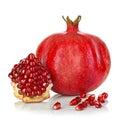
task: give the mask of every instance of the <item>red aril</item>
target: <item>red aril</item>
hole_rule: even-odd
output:
[[[101,103],[104,103],[106,100],[108,96],[109,95],[105,92],[101,93],[103,94],[98,95],[98,96],[97,100]]]
[[[55,110],[57,110],[61,109],[61,103],[60,102],[56,102],[53,106],[52,108]]]
[[[57,33],[49,36],[40,43],[37,49],[36,54],[37,56],[40,60],[43,65],[48,68],[52,76],[53,80],[53,85],[52,90],[58,93],[66,95],[76,95],[81,93],[84,92],[86,93],[95,89],[101,85],[103,83],[107,76],[109,72],[111,63],[110,59],[110,55],[107,47],[105,43],[98,37],[97,36],[81,32],[78,27],[79,21],[81,20],[81,16],[78,16],[75,21],[72,21],[68,16],[66,19],[63,17],[67,24],[67,29],[65,32],[61,33]]]
[[[84,107],[81,103],[79,104],[75,107],[75,110],[79,111],[83,110]]]
[[[87,96],[86,93],[81,93],[80,96],[81,98],[85,98]]]
[[[95,100],[95,94],[92,94],[87,98],[91,101]]]
[[[102,106],[100,102],[96,100],[94,100],[94,106],[97,108],[101,108]]]
[[[88,107],[90,104],[88,99],[87,99],[83,101],[82,104],[84,108]]]
[[[80,97],[76,97],[70,101],[70,105],[73,106],[78,104],[81,100],[81,98]]]
[[[98,100],[100,103],[104,103],[105,101],[105,100],[102,95],[103,94],[98,95],[97,101]]]
[[[108,97],[108,93],[104,92],[103,91],[102,95],[104,99],[107,99]]]

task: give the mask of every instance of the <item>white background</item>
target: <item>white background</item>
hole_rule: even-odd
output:
[[[119,119],[120,111],[120,88],[119,84],[120,80],[120,75],[119,71],[120,67],[120,44],[119,46],[120,38],[120,27],[119,0],[42,0],[0,0],[0,115],[0,122],[28,122],[34,123],[37,122],[60,122],[85,122],[83,123],[92,122],[120,122],[120,117]],[[73,107],[72,108],[67,105],[71,97],[59,97],[59,95],[55,96],[53,92],[51,92],[51,99],[47,101],[42,103],[30,104],[26,104],[20,101],[13,96],[13,92],[10,83],[10,79],[8,78],[8,74],[15,63],[18,63],[19,60],[27,56],[31,52],[35,53],[36,49],[38,45],[45,37],[49,35],[57,32],[61,32],[66,30],[66,24],[62,19],[61,15],[68,16],[73,20],[78,16],[76,15],[81,15],[82,17],[79,27],[81,31],[97,35],[106,43],[109,49],[111,56],[111,69],[108,77],[104,83],[97,89],[92,93],[98,94],[104,91],[107,91],[109,95],[108,102],[102,109],[89,108],[80,112],[75,111]],[[59,111],[55,111],[51,110],[52,102],[58,100],[63,104],[63,108]]]

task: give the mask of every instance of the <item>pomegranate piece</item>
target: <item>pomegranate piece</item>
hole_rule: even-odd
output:
[[[41,63],[39,60],[34,54],[30,53],[27,57],[21,60],[20,61],[18,64],[15,64],[11,71],[8,75],[10,78],[12,82],[12,84],[14,91],[14,95],[18,98],[24,101],[25,102],[39,102],[44,100],[50,97],[49,90],[51,89],[52,85],[52,81],[51,76],[48,71]]]
[[[79,23],[81,19],[81,16],[78,16],[73,22],[67,15],[67,19],[63,17],[67,25],[67,27],[66,32],[53,34],[49,36],[42,41],[37,48],[36,53],[37,57],[39,58],[43,65],[47,67],[49,69],[52,76],[53,81],[53,85],[52,90],[55,92],[66,95],[77,95],[83,92],[88,92],[92,91],[100,86],[104,81],[108,75],[110,69],[111,63],[109,51],[106,45],[99,37],[79,31]]]
[[[55,110],[57,110],[61,109],[61,103],[60,102],[56,102],[53,106],[52,108]]]

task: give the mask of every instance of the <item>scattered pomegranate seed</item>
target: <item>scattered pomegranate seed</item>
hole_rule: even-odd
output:
[[[87,98],[91,101],[93,101],[95,98],[95,94],[92,94]]]
[[[89,100],[89,104],[90,106],[94,106],[94,100]]]
[[[108,97],[108,95],[105,91],[103,94],[102,92],[102,95],[104,98],[105,99],[109,98]]]
[[[81,98],[80,97],[76,97],[70,101],[70,105],[73,106],[78,104],[81,100]]]
[[[92,106],[95,104],[93,103],[95,99],[95,94],[91,94],[88,98],[89,104],[91,106]]]
[[[102,106],[100,102],[96,100],[94,100],[94,106],[97,108],[101,108]]]
[[[108,96],[109,95],[105,92],[103,93],[99,95],[98,94],[98,99],[97,99],[100,103],[104,103]]]
[[[89,106],[90,104],[89,105],[89,100],[87,98],[86,100],[82,102],[83,107],[85,108]]]
[[[75,108],[76,111],[80,111],[89,106],[93,106],[97,108],[101,108],[102,106],[101,102],[102,103],[104,103],[106,98],[108,97],[108,94],[105,92],[99,95],[98,96],[97,100],[96,101],[95,94],[92,94],[86,98],[86,94],[87,93],[83,94],[83,93],[79,95],[81,96],[78,96],[72,99],[69,104],[71,106],[77,105]],[[53,109],[56,110],[60,109],[61,108],[61,104],[58,102],[57,102],[53,105]],[[82,98],[85,98],[85,99],[82,100]]]
[[[79,111],[83,110],[84,106],[82,104],[78,104],[75,108],[75,110]]]
[[[61,103],[60,102],[56,102],[53,106],[52,108],[55,110],[57,110],[61,109]]]
[[[99,94],[97,99],[100,103],[104,103],[105,101],[105,99],[101,93],[100,96]]]
[[[86,93],[81,93],[80,96],[81,98],[85,98],[86,97]]]

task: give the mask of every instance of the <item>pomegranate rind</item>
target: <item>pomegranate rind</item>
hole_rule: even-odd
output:
[[[50,92],[52,85],[53,87],[52,83],[50,84],[49,85],[46,89],[45,93],[43,93],[43,94],[39,96],[29,97],[22,95],[21,95],[18,93],[19,89],[18,89],[16,84],[13,82],[11,82],[12,87],[13,85],[14,95],[15,97],[23,101],[23,102],[30,103],[37,102],[41,102],[49,98],[50,98]]]

